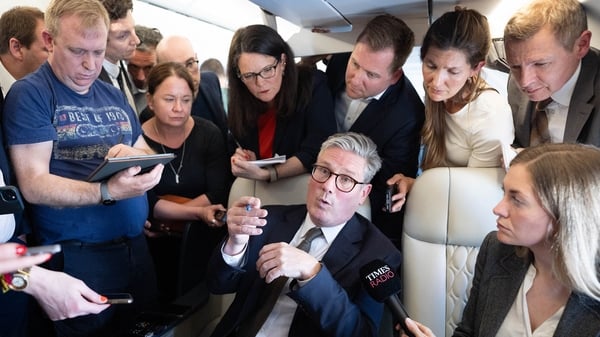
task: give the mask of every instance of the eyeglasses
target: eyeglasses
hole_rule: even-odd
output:
[[[238,78],[239,78],[244,82],[249,82],[256,79],[259,76],[264,79],[269,79],[275,76],[276,72],[276,68],[280,61],[280,60],[277,59],[273,65],[270,65],[265,67],[259,72],[249,72],[241,74],[242,73],[238,73]]]
[[[364,182],[359,182],[353,178],[347,175],[343,174],[338,174],[333,172],[327,168],[319,165],[313,165],[313,167],[311,175],[314,180],[320,183],[325,183],[333,174],[335,177],[335,184],[336,188],[342,192],[347,193],[351,192],[357,184],[367,184]]]
[[[195,59],[190,59],[184,63],[184,65],[188,71],[194,71],[198,69],[199,60]]]

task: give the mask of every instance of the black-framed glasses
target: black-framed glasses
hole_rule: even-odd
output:
[[[317,165],[313,165],[313,167],[311,175],[314,180],[320,183],[325,183],[333,174],[335,177],[335,184],[336,188],[342,192],[347,193],[351,192],[357,184],[366,184],[366,182],[360,182],[349,176],[344,174],[340,174],[332,172],[331,170],[323,166]]]
[[[183,64],[189,72],[190,71],[194,71],[198,69],[199,60],[197,59],[190,59]]]
[[[238,78],[239,78],[244,82],[250,82],[254,80],[254,82],[258,76],[259,78],[259,76],[264,79],[269,79],[275,76],[276,72],[276,68],[280,61],[279,59],[276,59],[275,63],[271,65],[264,67],[261,71],[257,72],[238,73]]]

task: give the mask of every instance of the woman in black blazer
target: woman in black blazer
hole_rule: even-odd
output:
[[[257,180],[274,181],[280,178],[297,175],[311,170],[322,142],[336,131],[332,97],[327,86],[325,74],[313,68],[298,66],[294,63],[294,55],[290,47],[274,29],[263,25],[252,25],[236,31],[231,43],[228,60],[229,99],[228,108],[228,124],[231,131],[230,138],[231,165],[233,175]],[[252,160],[269,158],[277,154],[287,156],[285,163],[264,167],[248,162]]]

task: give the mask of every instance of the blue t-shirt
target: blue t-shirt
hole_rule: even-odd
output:
[[[87,94],[78,94],[58,80],[48,63],[44,63],[37,71],[16,82],[6,96],[3,119],[7,145],[30,144],[53,141],[53,146],[49,170],[51,174],[83,181],[102,162],[110,147],[120,142],[129,145],[133,144],[141,134],[140,124],[122,92],[114,87],[99,80],[94,81]],[[100,242],[110,240],[123,236],[132,237],[141,234],[148,210],[147,198],[143,196],[117,201],[113,206],[96,205],[61,208],[39,205],[28,205],[28,211],[31,216],[34,232],[44,244],[70,240],[78,240],[86,242]]]

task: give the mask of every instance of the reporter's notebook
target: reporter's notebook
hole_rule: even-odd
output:
[[[120,157],[107,158],[87,177],[87,181],[94,182],[100,181],[108,178],[119,171],[135,166],[139,166],[142,168],[142,172],[158,164],[166,164],[175,158],[175,154],[171,153],[167,153],[165,154],[158,154]]]

